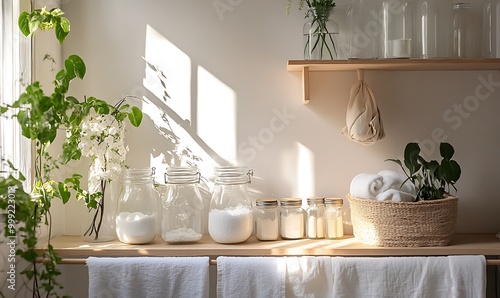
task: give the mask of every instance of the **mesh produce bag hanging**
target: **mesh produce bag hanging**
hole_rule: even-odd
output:
[[[362,70],[358,70],[358,82],[352,86],[346,116],[346,126],[342,129],[342,133],[351,140],[364,145],[371,145],[383,138],[385,135],[379,109],[376,103],[373,93],[364,80],[364,73]]]

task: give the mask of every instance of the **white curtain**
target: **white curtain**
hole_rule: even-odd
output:
[[[0,35],[1,39],[0,48],[0,103],[5,104],[10,104],[17,100],[22,92],[31,81],[31,38],[24,37],[17,26],[17,19],[22,10],[29,10],[31,5],[29,0],[1,0],[0,9]],[[31,142],[22,136],[20,128],[15,119],[11,119],[10,115],[5,115],[5,117],[0,117],[0,156],[3,160],[0,166],[0,171],[6,171],[5,160],[10,160],[23,174],[27,179],[25,187],[29,190],[29,182],[31,175]]]

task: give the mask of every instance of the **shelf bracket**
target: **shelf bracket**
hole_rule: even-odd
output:
[[[310,100],[309,80],[309,68],[308,66],[304,66],[302,69],[302,78],[303,98],[303,104],[308,104]]]

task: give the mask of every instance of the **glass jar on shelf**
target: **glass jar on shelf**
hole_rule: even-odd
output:
[[[161,235],[163,240],[168,243],[190,243],[199,241],[202,237],[203,233],[203,224],[204,220],[203,215],[204,206],[202,197],[198,185],[200,181],[200,174],[197,167],[168,167],[165,176],[166,187],[161,199],[162,211]]]
[[[306,230],[307,234],[307,238],[315,239],[318,238],[325,238],[324,229],[324,213],[325,209],[324,202],[324,197],[311,197],[306,199],[308,205],[306,210],[307,216]]]
[[[500,0],[485,0],[483,7],[483,16],[482,14],[483,24],[482,28],[483,32],[483,47],[482,45],[483,52],[482,56],[486,58],[500,58]]]
[[[282,239],[302,239],[304,236],[304,223],[305,213],[302,207],[302,199],[298,198],[284,198],[280,200],[280,234]]]
[[[124,169],[122,176],[123,185],[118,200],[116,222],[116,232],[119,240],[124,243],[131,244],[145,244],[154,240],[158,233],[158,207],[159,197],[153,183],[152,172],[150,168],[142,168],[138,169]]]
[[[278,203],[277,199],[273,198],[263,198],[257,200],[254,213],[255,223],[255,229],[256,239],[264,241],[273,240],[277,240],[279,237],[279,218]]]
[[[342,198],[324,198],[325,206],[325,212],[324,216],[325,226],[325,238],[330,239],[337,239],[342,238],[344,234],[343,227],[343,202]]]
[[[253,171],[249,170],[245,167],[233,166],[225,166],[215,168],[215,184],[210,204],[209,219],[209,234],[214,241],[227,244],[244,242],[252,235],[253,229],[253,208],[249,193],[246,185],[251,182],[251,178]]]
[[[382,0],[382,15],[381,50],[383,58],[409,58],[412,56],[413,20],[412,1],[410,0],[395,1],[391,0]]]
[[[347,12],[348,51],[347,58],[350,59],[375,59],[379,57],[378,49],[380,29],[378,24],[372,13],[379,10],[377,6],[378,2],[371,0],[351,0]]]

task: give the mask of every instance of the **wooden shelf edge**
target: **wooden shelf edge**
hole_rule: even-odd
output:
[[[490,256],[500,256],[500,240],[493,234],[456,234],[450,246],[438,247],[374,247],[361,244],[350,234],[339,240],[310,239],[269,241],[263,242],[256,240],[253,236],[248,240],[239,244],[220,244],[216,243],[208,237],[204,237],[200,242],[192,244],[182,244],[174,245],[165,243],[159,238],[150,244],[142,245],[127,245],[117,241],[97,243],[84,242],[82,238],[77,236],[63,236],[52,239],[51,243],[57,253],[63,258],[85,258],[90,256],[101,257],[165,256],[303,256],[307,255],[314,256],[375,256],[379,257],[386,256],[427,256],[450,255],[463,255],[472,254]],[[38,252],[42,254],[44,245]]]
[[[310,71],[350,71],[359,69],[372,70],[385,70],[408,71],[420,70],[423,71],[449,71],[472,70],[500,70],[500,58],[434,58],[430,59],[371,59],[341,60],[289,60],[287,66],[288,72],[297,72],[302,71],[304,67],[308,67]]]

